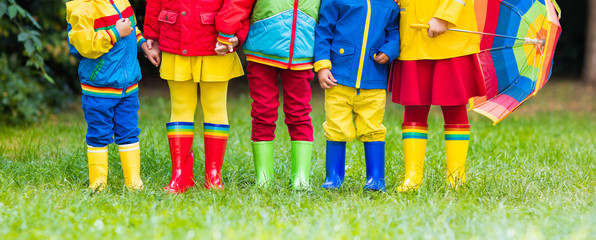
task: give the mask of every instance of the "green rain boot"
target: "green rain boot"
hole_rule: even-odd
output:
[[[262,141],[258,142],[252,142],[253,154],[254,161],[256,174],[256,185],[259,187],[269,187],[273,178],[274,173],[273,160],[273,141]]]
[[[294,190],[306,190],[310,188],[310,172],[312,152],[313,146],[313,142],[305,141],[291,141],[292,160],[291,179],[291,184]]]

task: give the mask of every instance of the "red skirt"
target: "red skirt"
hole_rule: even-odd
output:
[[[437,60],[425,60],[397,61],[392,64],[389,79],[389,91],[392,92],[392,101],[404,105],[429,105],[450,106],[463,105],[467,104],[470,98],[477,96],[486,96],[484,79],[482,77],[479,61],[476,54],[452,58]]]

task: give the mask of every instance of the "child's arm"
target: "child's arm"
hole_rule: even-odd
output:
[[[333,39],[336,24],[339,14],[337,10],[334,6],[333,0],[322,0],[319,15],[319,22],[315,29],[315,48],[314,57],[315,61],[314,66],[315,71],[318,72],[318,78],[322,88],[330,88],[337,85],[335,80],[330,70],[332,66],[330,59],[331,46]]]
[[[443,20],[455,26],[464,8],[467,3],[474,0],[439,0],[438,8],[433,16],[435,18]]]
[[[388,23],[385,28],[385,43],[380,47],[379,52],[375,58],[377,63],[384,64],[390,62],[394,60],[399,56],[400,50],[400,44],[399,21],[399,10],[395,9],[392,13]],[[383,54],[387,56],[387,58],[384,58]]]
[[[94,20],[86,16],[92,16],[83,10],[74,11],[68,21],[71,24],[72,28],[68,34],[69,39],[71,43],[82,56],[86,58],[95,59],[108,52],[114,45],[118,41],[123,37],[127,36],[131,33],[132,29],[130,26],[130,20],[126,19],[121,19],[117,21],[115,26],[106,30],[94,31]]]
[[[223,44],[230,45],[235,44],[229,41],[232,37],[237,37],[239,41],[237,44],[244,41],[246,37],[247,32],[240,35],[237,33],[246,25],[253,6],[256,0],[224,0],[224,3],[220,11],[216,16],[215,21],[215,26],[217,31],[219,32],[218,41]]]
[[[144,32],[144,37],[149,40],[152,40],[147,44],[152,46],[151,42],[159,40],[160,32],[160,28],[161,26],[158,20],[159,15],[162,9],[162,4],[161,0],[147,0],[145,17],[144,18],[144,24],[143,28]]]

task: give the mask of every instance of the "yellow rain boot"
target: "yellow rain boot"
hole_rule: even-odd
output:
[[[450,125],[445,125],[445,140],[447,159],[447,182],[448,186],[456,189],[465,184],[465,165],[469,143],[470,129],[470,125],[466,124],[458,124],[456,125],[452,124]]]
[[[420,187],[423,181],[423,173],[427,140],[428,130],[427,124],[423,123],[402,123],[402,134],[405,163],[405,178],[402,184],[398,187],[398,191],[400,192],[416,190]]]
[[[120,154],[122,167],[123,172],[126,186],[132,190],[139,190],[143,189],[143,183],[140,177],[140,153],[139,142],[123,145],[118,146]]]
[[[104,190],[107,185],[108,169],[108,147],[96,147],[88,146],[88,153],[89,179],[89,188],[96,191],[100,191]]]

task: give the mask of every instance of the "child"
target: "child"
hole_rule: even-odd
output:
[[[309,114],[312,109],[309,103],[311,98],[310,82],[313,78],[314,30],[317,20],[320,0],[257,0],[251,18],[252,23],[244,49],[248,60],[248,74],[250,95],[253,100],[251,114],[253,118],[252,123],[252,143],[255,167],[257,175],[257,185],[268,185],[273,177],[273,142],[278,114],[279,100],[278,75],[281,75],[283,90],[283,109],[286,117],[285,121],[291,138],[292,165],[291,183],[294,189],[301,189],[308,188],[310,184],[309,178],[313,140],[313,129]]]
[[[127,0],[74,0],[66,3],[67,7],[68,36],[70,52],[80,60],[78,72],[83,94],[82,99],[82,106],[88,126],[86,140],[88,145],[89,187],[95,190],[102,190],[107,186],[108,164],[108,145],[113,142],[112,135],[119,149],[126,186],[131,189],[140,189],[144,187],[140,177],[140,161],[138,117],[139,104],[137,83],[141,78],[140,68],[137,59],[137,48],[140,47],[154,65],[158,63],[159,57],[156,52],[148,50],[144,39],[136,25],[136,19],[132,8]],[[135,28],[136,35],[130,35]]]
[[[346,142],[357,138],[364,143],[367,172],[367,179],[364,188],[372,190],[384,190],[384,151],[386,130],[382,123],[384,114],[387,80],[387,64],[399,56],[398,6],[392,0],[370,0],[364,1],[336,0],[323,0],[319,17],[319,24],[316,28],[315,47],[315,71],[317,71],[321,87],[325,89],[326,121],[323,125],[327,141],[326,164],[326,181],[323,185],[324,189],[339,188],[343,182],[345,170],[345,154]]]
[[[226,104],[228,80],[244,75],[240,59],[234,50],[246,37],[249,25],[248,19],[254,0],[199,0],[193,1],[171,0],[148,0],[145,19],[145,34],[152,46],[163,51],[160,72],[163,79],[167,80],[170,90],[172,108],[170,122],[166,123],[172,161],[172,179],[166,188],[172,193],[181,193],[194,185],[192,144],[194,135],[194,116],[197,103],[197,88],[200,84],[200,96],[204,114],[205,174],[205,188],[222,188],[221,171],[227,143],[229,127]]]
[[[466,0],[430,0],[424,1],[402,0],[399,4],[402,11],[401,25],[402,49],[400,60],[393,64],[390,78],[392,82],[392,101],[405,106],[404,122],[402,126],[406,176],[398,191],[417,190],[423,181],[423,169],[427,138],[427,118],[431,104],[441,106],[445,122],[445,136],[447,156],[447,181],[449,186],[455,187],[465,182],[465,173],[464,169],[468,147],[470,128],[465,104],[472,97],[485,95],[484,82],[479,74],[479,67],[475,53],[479,52],[480,39],[477,35],[447,31],[448,27],[476,31],[476,22],[474,10],[474,1]],[[410,27],[415,23],[428,23],[430,28],[426,31]]]

